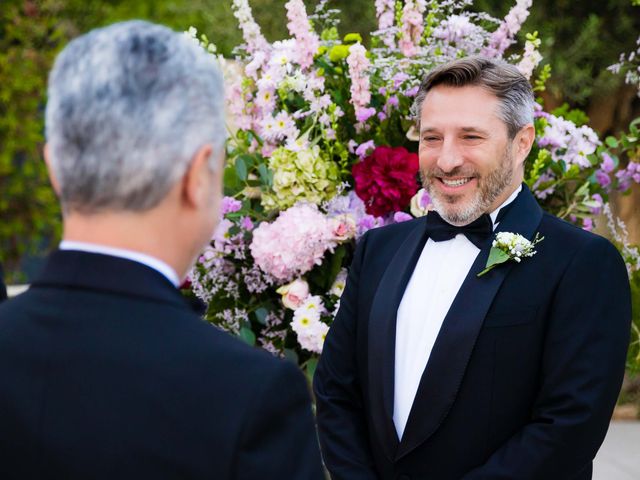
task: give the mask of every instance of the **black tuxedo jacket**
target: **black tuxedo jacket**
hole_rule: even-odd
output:
[[[109,256],[71,251],[53,252],[41,277],[23,294],[0,305],[0,478],[5,479],[322,479],[322,470],[306,382],[295,366],[246,345],[210,325],[193,313],[177,290],[161,274],[142,264]]]
[[[622,380],[630,329],[630,295],[626,268],[617,250],[604,238],[588,233],[543,212],[525,186],[496,230],[520,233],[531,240],[537,231],[546,238],[536,246],[537,254],[518,263],[508,261],[480,278],[476,275],[484,269],[491,245],[482,248],[446,316],[420,382],[402,439],[398,440],[392,419],[393,403],[396,311],[427,238],[424,218],[367,232],[358,245],[338,315],[329,333],[314,380],[320,436],[324,459],[334,479],[512,480],[516,479],[567,480],[591,478],[591,463],[605,435]]]
[[[2,264],[0,264],[0,302],[1,302],[7,298],[7,294],[6,287],[4,281],[4,274],[2,266]]]

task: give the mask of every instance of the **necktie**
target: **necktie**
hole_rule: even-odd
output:
[[[448,223],[435,211],[430,211],[427,216],[427,234],[433,241],[437,242],[449,240],[453,238],[458,234],[463,234],[478,248],[482,249],[485,243],[491,236],[493,232],[493,224],[489,214],[484,214],[470,224],[462,226],[455,226]]]

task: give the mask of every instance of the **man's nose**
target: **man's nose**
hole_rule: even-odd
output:
[[[437,165],[442,171],[446,173],[451,172],[460,166],[464,163],[463,158],[454,141],[446,138],[443,141],[441,150],[438,158]]]

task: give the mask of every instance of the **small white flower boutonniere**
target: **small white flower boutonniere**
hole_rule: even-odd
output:
[[[509,232],[498,232],[493,242],[485,269],[477,275],[479,277],[485,274],[497,266],[510,260],[520,263],[522,258],[531,257],[537,252],[533,247],[545,238],[540,236],[537,232],[532,242],[521,235]]]

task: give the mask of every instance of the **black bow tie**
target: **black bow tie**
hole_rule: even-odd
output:
[[[427,219],[427,232],[430,238],[436,242],[444,241],[452,239],[458,234],[462,234],[478,248],[482,249],[487,239],[493,235],[494,225],[489,214],[484,214],[473,222],[464,226],[454,226],[445,221],[435,210],[428,212]],[[500,209],[495,220],[496,224],[501,222],[516,202],[514,200]]]
[[[482,249],[488,238],[490,238],[493,232],[493,222],[488,214],[484,214],[470,224],[462,226],[455,226],[448,223],[435,211],[430,211],[427,216],[427,231],[429,238],[436,242],[444,241],[452,239],[458,234],[462,234],[478,248]]]

